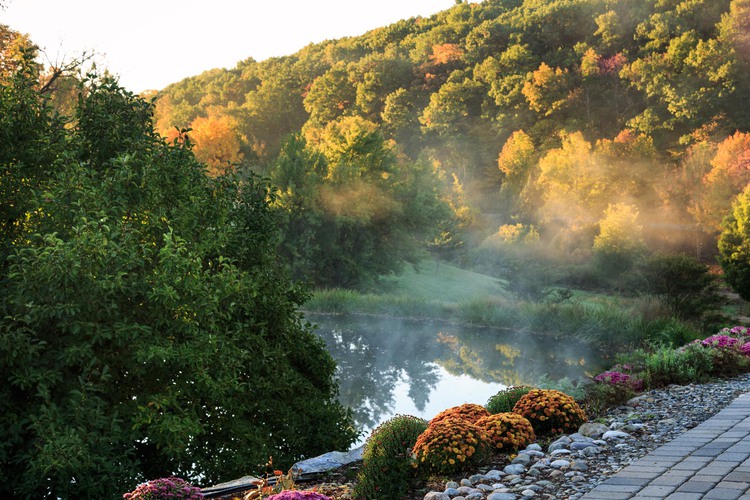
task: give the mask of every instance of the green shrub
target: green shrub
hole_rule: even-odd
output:
[[[710,349],[705,348],[699,344],[693,343],[676,350],[667,346],[659,346],[645,358],[644,363],[645,374],[644,379],[648,387],[659,387],[671,384],[685,384],[693,382],[705,382],[713,371],[713,356]]]
[[[507,388],[500,391],[496,394],[490,397],[485,407],[490,413],[495,414],[511,412],[515,404],[522,396],[534,388],[530,386],[517,386]]]
[[[533,427],[528,420],[520,415],[509,412],[504,412],[481,418],[476,425],[486,431],[492,443],[496,449],[506,451],[514,451],[533,442],[536,439]]]
[[[420,435],[413,449],[418,469],[426,473],[451,474],[474,467],[482,463],[490,456],[490,438],[483,429],[463,419],[456,417],[449,417],[428,425],[427,429]]]
[[[683,320],[698,320],[715,315],[722,301],[717,292],[717,279],[711,275],[709,268],[694,258],[686,255],[655,255],[647,260],[641,267],[641,272],[644,278],[644,284],[647,292],[660,298],[669,308],[672,314]]]
[[[358,480],[354,490],[355,498],[379,499],[396,498],[402,498],[406,492],[414,475],[412,464],[411,451],[420,435],[427,429],[427,421],[416,417],[405,415],[397,415],[375,429],[365,445],[362,468],[358,474]]]
[[[553,434],[568,432],[574,432],[587,420],[584,412],[571,396],[555,390],[535,389],[522,396],[513,408],[513,412],[527,418],[538,435]]]
[[[587,409],[592,413],[598,413],[612,406],[622,404],[635,395],[635,392],[643,390],[643,380],[639,377],[642,375],[632,373],[632,365],[627,364],[623,365],[617,364],[610,370],[602,373],[593,378],[593,383],[585,385],[585,397],[584,402]]]
[[[481,418],[491,415],[491,413],[484,407],[480,405],[471,403],[467,403],[447,409],[437,414],[428,424],[431,425],[447,418],[458,418],[474,423]]]

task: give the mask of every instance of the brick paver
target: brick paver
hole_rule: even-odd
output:
[[[714,499],[733,499],[750,500],[750,393],[741,396],[714,416],[670,442],[654,450],[639,460],[620,471],[582,497],[587,500],[624,499],[634,498],[651,499],[657,498],[673,500]]]

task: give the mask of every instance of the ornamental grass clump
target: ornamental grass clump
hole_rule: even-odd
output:
[[[197,500],[205,498],[200,489],[191,485],[182,479],[177,477],[168,477],[154,480],[148,482],[140,485],[133,491],[123,495],[124,500]]]
[[[489,435],[483,429],[468,421],[457,417],[449,417],[432,424],[419,436],[413,450],[418,470],[426,473],[453,474],[481,464],[489,457],[491,448]]]
[[[427,422],[417,417],[406,415],[397,415],[376,428],[366,443],[363,455],[363,463],[357,478],[357,482],[354,489],[354,497],[372,499],[402,498],[406,493],[414,476],[413,460],[411,456],[411,451],[420,435],[427,429]]]
[[[437,414],[428,424],[431,425],[447,418],[458,418],[474,423],[481,418],[491,415],[491,413],[484,407],[480,405],[471,403],[467,403],[447,409]]]
[[[490,397],[485,407],[490,413],[495,414],[511,412],[515,404],[522,396],[534,388],[530,386],[517,386],[507,388],[500,391],[496,394]]]
[[[536,438],[533,427],[529,420],[520,415],[509,412],[504,412],[485,417],[479,420],[476,425],[486,431],[495,449],[507,452],[517,451],[520,448],[532,443]]]
[[[518,414],[528,419],[537,435],[555,434],[564,433],[570,431],[575,432],[582,423],[586,422],[586,415],[582,408],[577,404],[573,398],[559,391],[542,389],[533,389],[522,397],[513,408],[513,412]]]

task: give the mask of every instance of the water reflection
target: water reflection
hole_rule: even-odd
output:
[[[320,327],[316,330],[337,362],[341,402],[352,408],[356,422],[367,432],[395,414],[406,413],[429,419],[443,409],[466,402],[484,404],[489,397],[504,387],[523,384],[534,385],[544,375],[556,380],[563,377],[578,378],[586,374],[593,374],[601,364],[600,357],[578,342],[557,342],[548,337],[450,325],[426,321],[413,321],[353,316],[326,316],[309,314],[308,319]]]

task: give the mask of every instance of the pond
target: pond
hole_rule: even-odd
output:
[[[332,316],[308,314],[306,318],[319,327],[315,331],[325,342],[330,353],[337,362],[341,403],[352,408],[356,423],[364,432],[361,443],[377,425],[397,414],[407,414],[429,419],[444,409],[464,403],[485,404],[489,398],[503,388],[518,385],[536,385],[541,378],[558,380],[564,377],[575,379],[598,373],[602,365],[601,355],[577,341],[559,341],[551,337],[457,325],[439,322],[376,318],[364,316]]]

